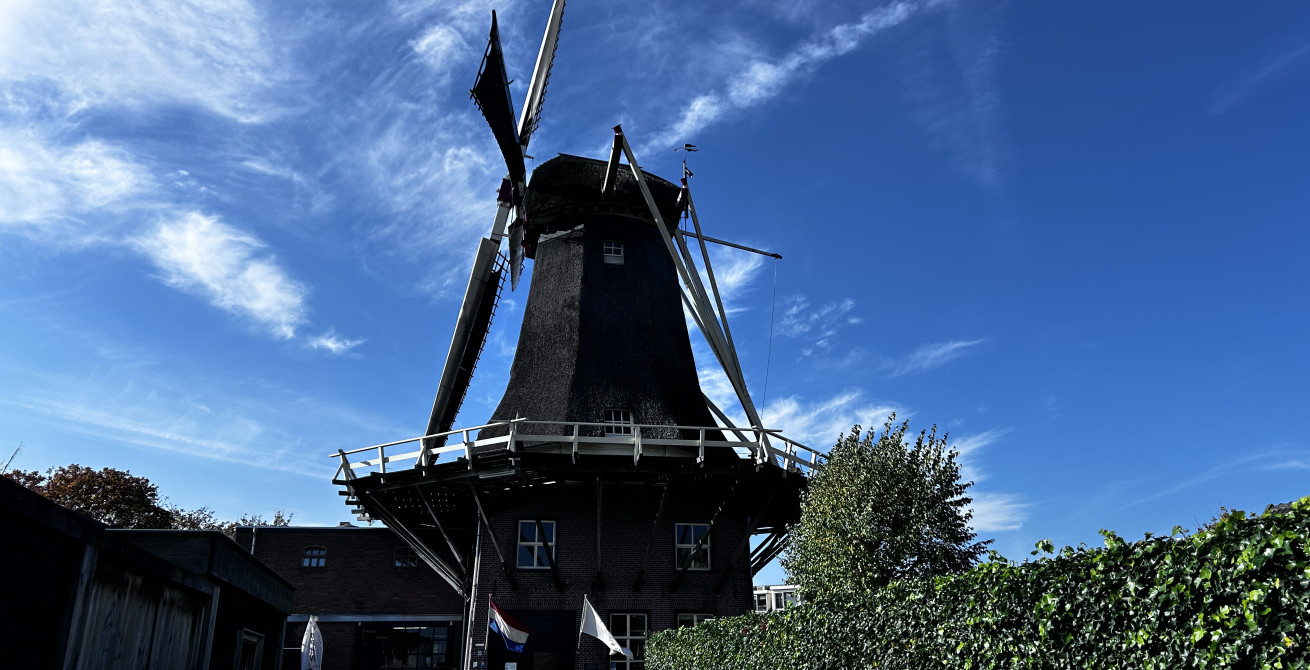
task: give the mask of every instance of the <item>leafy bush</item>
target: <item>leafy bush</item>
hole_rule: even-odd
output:
[[[947,435],[938,436],[936,429],[920,432],[916,439],[907,440],[908,421],[896,425],[894,413],[885,423],[881,432],[862,433],[859,424],[842,436],[830,452],[827,462],[809,481],[802,499],[800,520],[790,528],[790,541],[781,565],[807,600],[813,601],[879,589],[893,581],[929,577],[962,571],[974,565],[991,541],[979,542],[970,526],[972,499],[965,495],[972,482],[962,482],[957,452],[947,447]]]
[[[1107,531],[1103,548],[1065,548],[1056,555],[1049,540],[1038,543],[1042,558],[1016,565],[992,553],[992,560],[962,573],[931,579],[899,581],[845,601],[810,602],[778,612],[716,619],[692,627],[653,634],[647,646],[647,666],[653,670],[707,670],[827,668],[1310,668],[1310,500],[1308,496],[1284,509],[1249,518],[1236,511],[1189,537],[1177,528],[1172,536],[1128,542]]]

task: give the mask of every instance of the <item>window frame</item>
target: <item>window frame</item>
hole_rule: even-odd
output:
[[[393,549],[393,560],[392,567],[402,569],[415,568],[419,567],[420,560],[416,551],[411,546],[404,545]]]
[[[605,436],[632,436],[635,424],[632,412],[626,408],[605,408],[602,414],[602,420]]]
[[[716,614],[707,612],[680,612],[675,615],[675,628],[681,628],[690,626],[694,626],[702,622],[716,617]],[[684,617],[690,617],[690,623],[684,623]]]
[[[605,265],[623,265],[625,262],[625,246],[622,241],[614,240],[604,240],[602,244],[603,260]]]
[[[607,616],[608,626],[611,633],[620,646],[628,649],[633,652],[633,659],[629,660],[623,655],[610,654],[610,670],[621,670],[644,669],[645,665],[644,653],[647,639],[651,633],[649,612],[629,611],[610,612]],[[631,624],[632,617],[642,617],[644,630],[640,636],[633,636]],[[616,624],[616,617],[625,617],[622,636],[613,631],[620,630]],[[639,645],[634,645],[633,640],[640,641]]]
[[[683,557],[684,551],[689,552],[693,551],[699,538],[695,533],[697,526],[705,529],[701,536],[705,537],[703,550],[696,559],[691,561],[686,567],[686,571],[695,571],[700,572],[712,570],[711,552],[712,540],[709,536],[709,523],[679,522],[675,523],[674,546],[675,569],[682,570],[684,562]],[[682,538],[681,529],[685,527],[690,528],[692,534],[689,543],[681,542]]]
[[[326,561],[327,551],[326,547],[315,545],[302,547],[301,556],[301,568],[326,568]]]
[[[551,570],[557,561],[558,523],[554,520],[541,520],[540,522],[548,537],[543,541],[538,536],[537,519],[518,519],[517,531],[516,568],[524,570]],[[532,561],[531,565],[524,565],[524,549],[529,550]],[[531,539],[525,539],[525,523],[532,533]],[[546,548],[544,566],[541,560],[543,547]]]

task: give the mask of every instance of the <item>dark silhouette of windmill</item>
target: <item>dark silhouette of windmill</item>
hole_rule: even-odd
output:
[[[491,233],[480,242],[428,424],[423,437],[338,453],[347,502],[396,532],[467,601],[462,667],[499,667],[512,660],[521,668],[605,666],[608,652],[601,644],[575,644],[582,596],[587,593],[621,642],[639,649],[647,633],[711,616],[741,614],[752,609],[751,576],[780,553],[807,477],[823,456],[763,427],[746,387],[705,243],[724,243],[702,234],[685,174],[678,185],[643,172],[618,126],[608,161],[560,154],[527,174],[523,156],[540,115],[562,19],[564,0],[555,0],[524,107],[516,123],[495,19],[472,94],[495,135],[507,165]],[[506,275],[516,289],[525,257],[534,261],[531,286],[508,384],[497,409],[485,424],[451,430],[492,320]],[[693,318],[734,389],[750,426],[737,426],[701,392],[683,309]],[[488,594],[532,629],[524,654],[513,654],[486,636]],[[696,232],[680,232],[675,224],[685,213]],[[500,255],[500,243],[508,235],[508,258]]]

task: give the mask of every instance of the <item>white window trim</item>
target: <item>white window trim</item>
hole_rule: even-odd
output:
[[[614,635],[615,640],[623,647],[630,649],[634,654],[634,658],[630,660],[623,656],[616,656],[611,651],[611,667],[620,669],[637,668],[645,667],[644,644],[650,634],[650,617],[648,612],[611,612],[608,617],[611,633],[615,628],[615,617],[628,617],[624,630],[626,634],[622,635]],[[633,635],[631,631],[631,619],[634,615],[644,617],[644,632],[640,635]],[[641,640],[643,644],[634,646],[633,640]]]
[[[614,240],[605,240],[602,244],[604,264],[619,265],[624,264],[624,243]]]
[[[526,523],[530,524],[533,530],[534,538],[538,537],[539,531],[536,519],[520,519],[516,531],[517,536],[516,565],[517,569],[532,570],[550,570],[557,559],[558,527],[555,520],[541,520],[542,527],[550,527],[550,535],[555,539],[548,543],[542,538],[529,541],[523,541],[522,524]],[[520,561],[521,556],[517,549],[527,547],[531,549],[533,558],[533,565],[523,565]],[[547,547],[549,565],[537,565],[542,547]]]
[[[705,523],[675,523],[675,569],[682,569],[681,549],[693,550],[696,545],[695,539],[689,543],[678,542],[681,537],[680,528],[688,526],[693,527],[692,535],[695,536],[694,527],[704,527],[708,533],[709,525]],[[697,558],[692,560],[686,569],[690,571],[707,571],[711,569],[712,565],[710,561],[712,540],[707,534],[702,551]],[[703,566],[697,564],[703,560]]]
[[[633,434],[633,429],[634,423],[631,411],[625,408],[608,408],[603,411],[604,434],[608,436],[611,435],[617,435],[628,436]]]

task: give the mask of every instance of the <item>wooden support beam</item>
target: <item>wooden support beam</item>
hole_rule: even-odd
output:
[[[487,533],[490,539],[500,561],[508,582],[512,590],[517,591],[517,585],[512,571],[505,558],[499,543],[496,538],[494,530],[490,525],[483,506],[476,490],[471,481],[465,480],[474,500],[477,508],[481,524],[486,527]],[[475,571],[478,566],[474,566]]]
[[[602,195],[607,196],[613,192],[617,180],[616,178],[619,165],[620,156],[622,152],[622,146],[618,133],[614,138],[610,156],[608,160],[604,181],[602,187]]]
[[[716,583],[715,590],[721,589],[728,577],[736,567],[738,559],[749,546],[751,538],[759,526],[760,522],[780,488],[779,484],[775,483],[771,489],[764,503],[759,509],[759,513],[751,518],[742,540],[732,554],[727,566],[723,571]]]
[[[731,242],[711,237],[689,232],[683,232],[684,235],[705,241],[746,251],[770,257],[779,260],[783,259],[781,255],[771,252],[761,250]]]
[[[421,487],[417,487],[418,495],[432,518],[434,523],[458,564],[461,570],[467,569],[455,545],[446,531],[434,509],[428,500]]]
[[[668,251],[683,284],[696,297],[691,272],[682,262],[669,227],[665,223],[633,152],[620,126],[614,126],[616,142],[621,142],[628,163],[654,221],[664,240]],[[717,332],[717,325],[707,329],[709,317],[713,315],[706,298],[704,303],[698,304],[697,311],[701,313],[700,323],[709,343],[735,390],[747,416],[754,426],[763,427],[762,422],[751,400],[739,366],[729,364],[735,359],[731,353],[721,350],[729,345],[721,340],[722,334]]]
[[[737,477],[721,503],[716,510],[707,527],[706,531],[696,543],[692,550],[679,568],[670,585],[670,591],[676,590],[695,558],[703,552],[706,545],[709,541],[714,527],[724,511],[735,495],[741,481],[741,477]]]
[[[662,519],[666,501],[670,490],[672,487],[672,482],[668,481],[661,496],[655,517],[651,533],[648,538],[648,542],[642,553],[642,562],[640,566],[634,584],[633,591],[641,591],[645,567],[648,558]]]
[[[751,565],[752,575],[756,574],[783,551],[786,546],[787,532],[784,527],[774,531],[765,543],[763,543],[753,552]]]
[[[548,540],[542,520],[525,473],[520,471],[520,478],[523,485],[524,494],[527,498],[531,509],[539,537],[546,549],[554,584],[557,590],[563,591],[565,587],[559,573],[554,547],[558,540],[558,523],[556,526],[554,542]]]
[[[595,580],[593,580],[593,591],[599,591],[604,589],[603,567],[604,565],[602,553],[603,544],[602,541],[602,524],[603,516],[602,512],[603,488],[603,482],[602,477],[598,475],[595,480],[596,484],[596,530],[597,572]]]
[[[419,538],[409,528],[399,521],[376,496],[369,496],[369,504],[370,514],[382,520],[388,529],[399,536],[444,580],[460,595],[464,597],[464,572],[453,568],[438,556]]]

